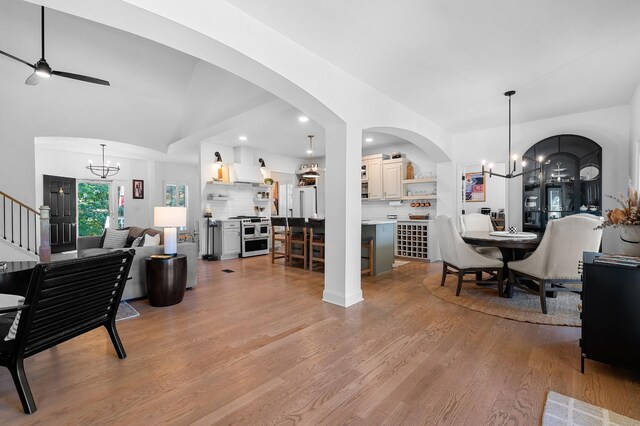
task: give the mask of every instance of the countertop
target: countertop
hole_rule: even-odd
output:
[[[394,224],[398,221],[394,220],[363,220],[361,221],[362,225],[377,225],[390,224]]]

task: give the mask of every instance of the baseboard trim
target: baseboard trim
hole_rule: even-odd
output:
[[[323,293],[323,301],[329,303],[340,306],[346,308],[363,301],[363,295],[361,290],[355,293],[348,296],[344,294],[331,291],[325,289]]]

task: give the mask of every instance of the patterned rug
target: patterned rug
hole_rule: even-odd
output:
[[[116,315],[116,321],[126,320],[129,319],[138,317],[141,315],[125,301],[121,301]]]
[[[635,420],[573,398],[568,397],[549,390],[546,399],[542,423],[543,426],[592,426],[640,426],[640,421]]]
[[[579,315],[578,306],[581,302],[578,294],[567,292],[559,292],[556,298],[547,298],[547,304],[548,314],[542,314],[539,296],[516,288],[513,289],[513,294],[511,298],[504,298],[498,297],[498,291],[496,286],[478,286],[473,283],[464,283],[459,298],[455,294],[457,283],[455,276],[448,276],[444,287],[440,286],[441,274],[436,274],[424,279],[423,284],[431,294],[443,300],[469,309],[504,318],[529,323],[578,327],[582,325]]]

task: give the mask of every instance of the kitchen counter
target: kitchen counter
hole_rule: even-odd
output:
[[[361,221],[362,225],[373,225],[390,224],[394,224],[398,221],[394,220],[363,220]]]

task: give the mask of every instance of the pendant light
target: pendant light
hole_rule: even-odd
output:
[[[312,161],[313,145],[312,147],[313,139],[314,135],[308,135],[309,139],[309,150],[307,151],[309,155],[309,170],[302,175],[303,178],[317,178],[319,177],[319,173],[315,170],[313,169],[312,165]]]
[[[508,112],[508,156],[507,165],[513,160],[511,171],[506,174],[500,174],[493,171],[493,164],[489,163],[489,170],[485,171],[485,160],[482,161],[482,175],[487,174],[491,177],[496,176],[508,179],[514,178],[523,175],[540,170],[537,164],[534,164],[535,168],[524,173],[524,167],[526,166],[526,162],[522,158],[521,165],[523,169],[520,173],[516,173],[516,167],[517,155],[511,153],[511,97],[516,94],[517,91],[511,90],[503,94],[509,98],[508,103]],[[542,158],[540,158],[540,162],[542,162]]]
[[[116,175],[120,171],[119,162],[115,167],[110,165],[110,162],[105,162],[105,155],[104,153],[106,145],[104,144],[100,144],[102,151],[102,166],[93,165],[91,160],[89,160],[89,165],[86,166],[87,169],[91,171],[94,175],[98,176],[103,179]]]

